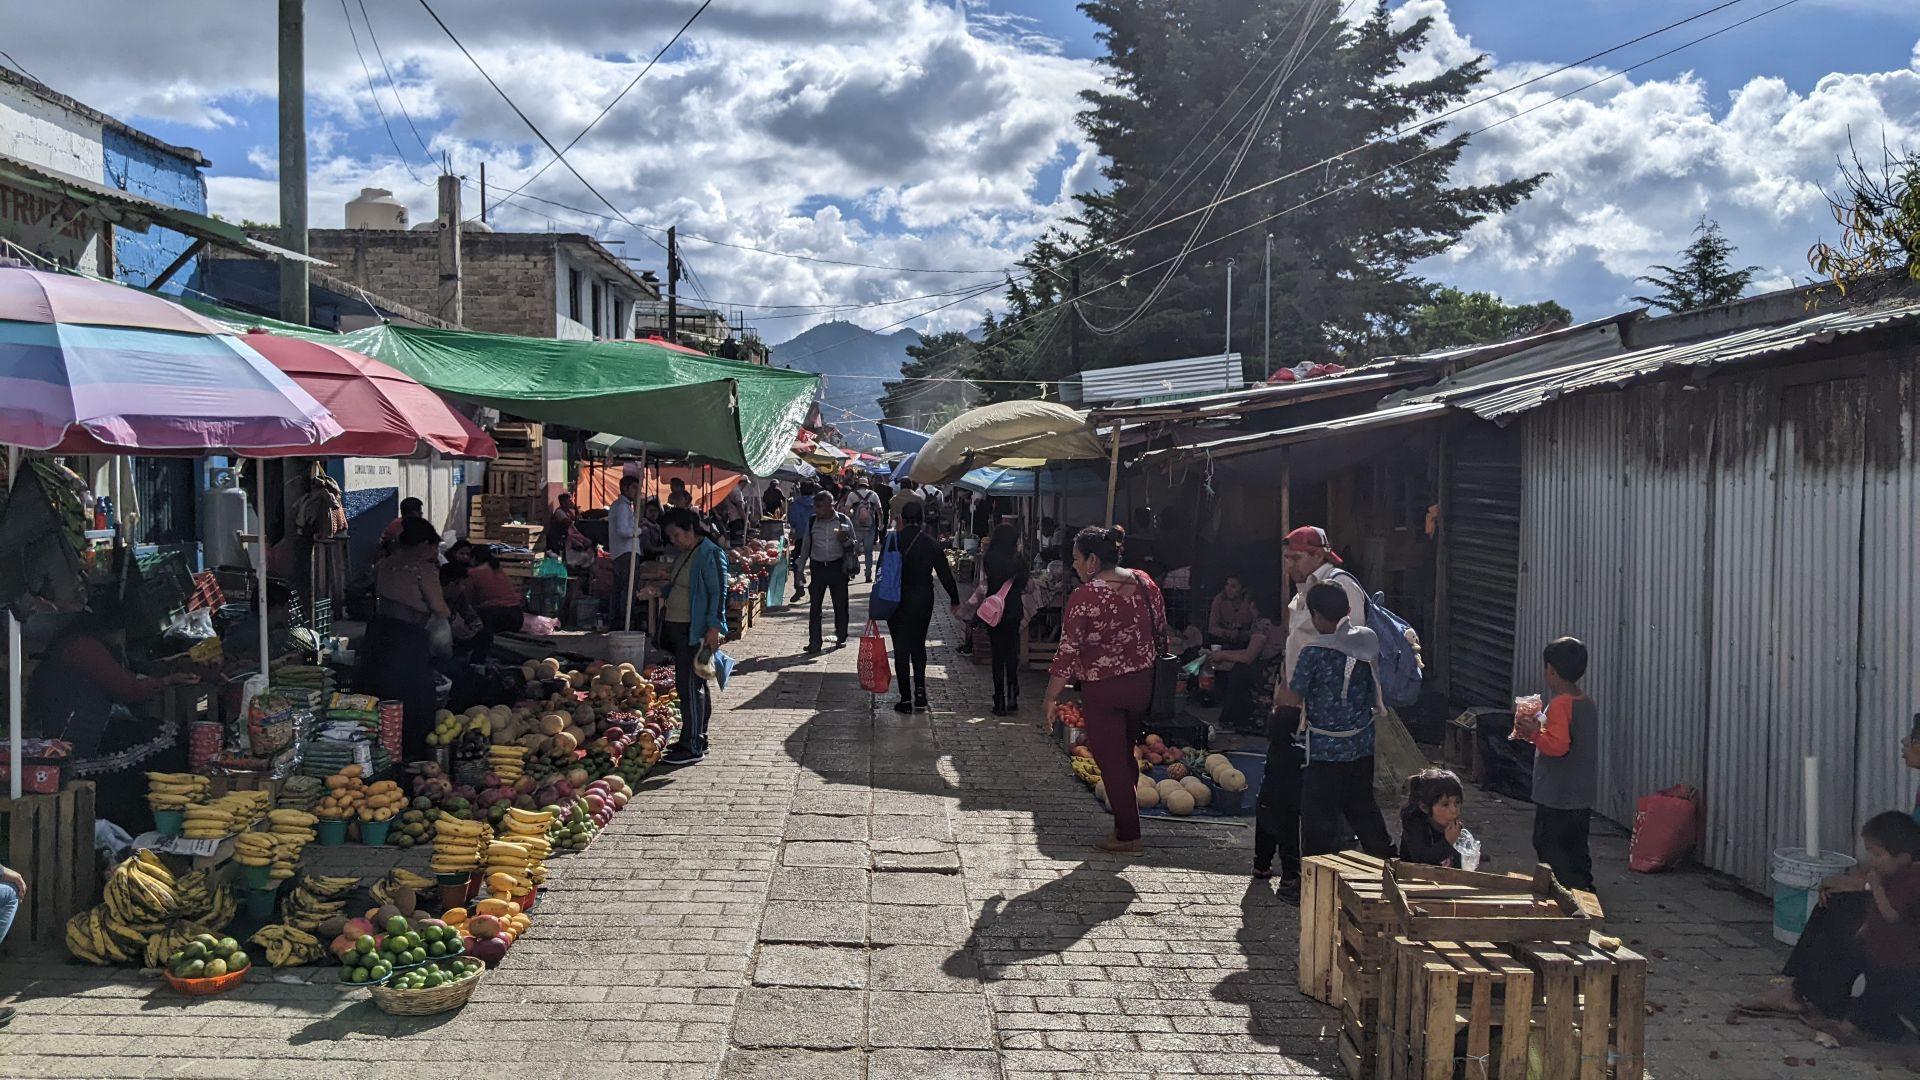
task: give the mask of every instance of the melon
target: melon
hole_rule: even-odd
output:
[[[1163,779],[1154,785],[1160,795],[1164,796],[1169,791],[1180,787],[1179,781],[1170,779]]]
[[[560,734],[568,725],[568,718],[558,713],[549,713],[540,717],[538,724],[539,733],[546,736],[552,736]]]
[[[1209,806],[1212,796],[1211,789],[1203,782],[1195,778],[1190,777],[1182,782],[1182,789],[1192,796],[1196,805],[1202,807]]]
[[[1230,761],[1224,755],[1217,753],[1206,755],[1204,762],[1204,766],[1210,774],[1224,767],[1230,767]]]
[[[1229,792],[1236,792],[1245,791],[1247,784],[1246,779],[1243,773],[1237,769],[1227,768],[1216,776],[1216,780],[1223,789]]]
[[[1136,801],[1138,806],[1142,808],[1151,808],[1158,805],[1160,801],[1160,792],[1143,777],[1136,787]]]
[[[1182,788],[1178,788],[1168,793],[1165,799],[1166,808],[1170,813],[1180,816],[1185,816],[1192,813],[1196,804],[1195,798]]]

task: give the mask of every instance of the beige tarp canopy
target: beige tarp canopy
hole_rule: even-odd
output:
[[[934,432],[916,455],[909,477],[919,483],[943,483],[953,481],[976,467],[993,466],[1032,468],[1059,461],[1100,460],[1108,456],[1084,414],[1057,402],[1018,400],[987,405],[964,412]]]

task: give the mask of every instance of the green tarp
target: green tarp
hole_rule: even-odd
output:
[[[551,340],[385,324],[343,334],[288,329],[285,325],[195,303],[199,309],[243,327],[256,325],[349,348],[383,361],[448,397],[488,406],[514,416],[633,438],[765,477],[782,465],[816,395],[818,375],[702,356],[637,342]]]

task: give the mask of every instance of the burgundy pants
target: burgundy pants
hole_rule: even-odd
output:
[[[1102,777],[1114,821],[1114,839],[1124,842],[1141,838],[1135,788],[1140,774],[1131,750],[1141,738],[1152,695],[1154,673],[1149,668],[1115,677],[1085,682],[1082,686],[1082,707],[1085,720],[1085,740]]]

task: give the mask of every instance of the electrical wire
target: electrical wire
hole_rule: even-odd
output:
[[[366,7],[365,0],[357,0],[368,34],[397,105],[415,139],[430,160],[433,155],[432,149],[421,135],[405,105],[397,83],[385,58]]]
[[[362,68],[370,95],[396,153],[407,172],[417,185],[426,186],[425,182],[415,170],[399,143],[381,103],[358,39],[346,0],[341,0],[341,7],[355,52]]]
[[[567,151],[573,149],[652,69],[664,54],[676,44],[696,20],[707,10],[714,0],[704,0],[667,42],[661,47],[638,73],[601,110],[568,144],[505,197],[509,198],[518,194],[537,180]]]
[[[4,58],[8,64],[25,76],[37,82],[41,81],[34,76],[9,53],[0,49],[0,58]]]

